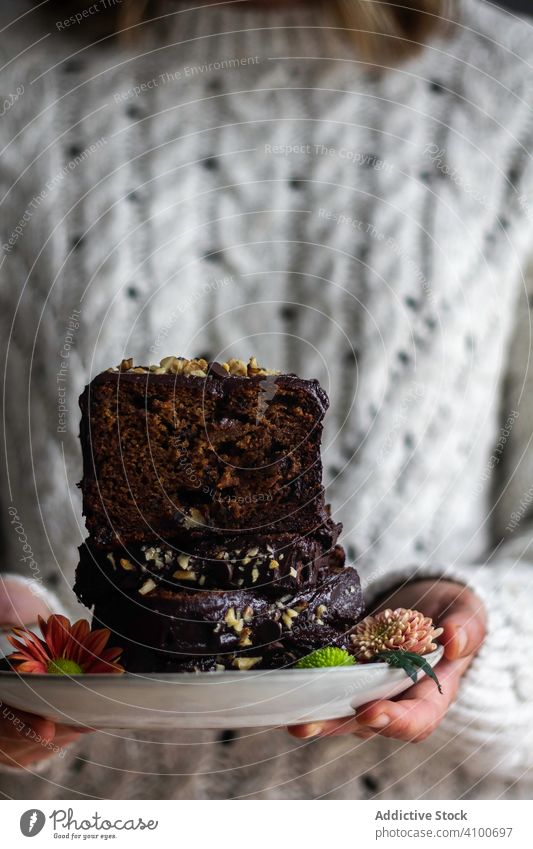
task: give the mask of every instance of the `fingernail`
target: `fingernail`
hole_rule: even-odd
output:
[[[319,735],[322,730],[321,724],[315,723],[311,723],[305,727],[305,732],[301,734],[301,738],[306,739],[314,737]]]
[[[379,714],[376,718],[369,722],[363,723],[368,727],[375,730],[383,729],[385,727],[390,723],[390,719],[388,715],[384,714]]]

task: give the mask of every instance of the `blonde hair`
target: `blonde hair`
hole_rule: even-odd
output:
[[[418,50],[437,32],[445,30],[448,20],[444,18],[445,12],[451,13],[448,8],[451,4],[446,0],[387,0],[334,0],[343,25],[352,32],[355,41],[363,57],[370,61],[378,63],[383,61],[407,58]]]
[[[446,25],[445,12],[455,0],[383,0],[322,0],[337,13],[341,25],[351,32],[358,49],[364,58],[377,64],[391,60],[406,58],[418,50],[438,31],[443,31]],[[113,3],[108,1],[107,25],[118,33],[121,40],[130,42],[138,39],[142,32],[142,22],[158,15],[158,0],[117,0]],[[72,0],[53,0],[43,8],[70,10],[78,4]]]

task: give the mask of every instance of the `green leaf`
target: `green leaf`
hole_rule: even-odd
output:
[[[354,665],[356,662],[355,658],[343,649],[332,647],[326,647],[317,650],[299,660],[294,666],[299,669],[341,666]]]
[[[436,674],[426,659],[422,656],[415,653],[401,650],[387,650],[377,654],[372,660],[383,660],[393,667],[403,669],[410,678],[416,683],[419,669],[423,671],[429,678],[434,681],[438,688],[439,693],[443,693],[440,683]]]

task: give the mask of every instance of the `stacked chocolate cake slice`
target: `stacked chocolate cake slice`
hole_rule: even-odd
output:
[[[324,501],[320,448],[323,420],[329,401],[317,382],[260,368],[253,357],[248,364],[235,359],[223,364],[168,356],[157,366],[135,368],[130,359],[96,377],[80,397],[84,474],[81,488],[89,537],[81,547],[75,587],[79,599],[94,610],[94,624],[111,629],[113,643],[124,647],[123,664],[131,671],[187,671],[272,668],[289,665],[315,649],[326,645],[345,646],[349,629],[362,617],[363,603],[357,571],[345,566],[344,550],[337,543],[341,527],[333,522]]]

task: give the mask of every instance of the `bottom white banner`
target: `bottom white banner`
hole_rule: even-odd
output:
[[[35,838],[35,847],[57,846],[66,841],[82,844],[108,842],[125,847],[159,845],[166,848],[186,844],[202,848],[211,844],[224,847],[242,843],[255,849],[272,849],[272,845],[305,845],[307,849],[335,844],[355,849],[372,843],[379,847],[447,846],[451,847],[476,846],[524,849],[531,844],[530,827],[527,822],[532,803],[525,801],[428,802],[300,801],[182,801],[142,800],[56,801],[3,801],[0,807],[2,826],[0,845],[12,848],[28,845],[28,840]]]

